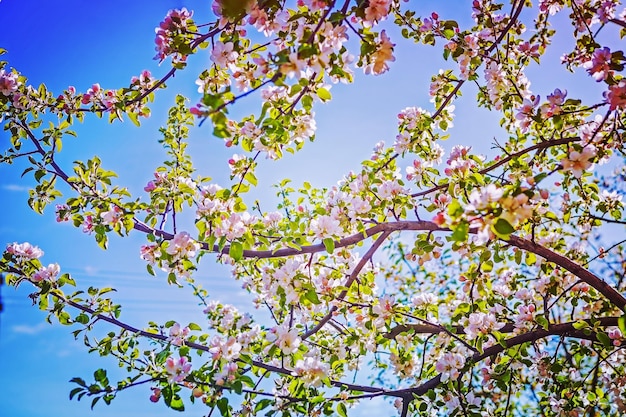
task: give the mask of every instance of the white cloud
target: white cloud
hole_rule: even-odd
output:
[[[98,273],[98,269],[95,267],[88,265],[84,267],[84,272],[89,276],[94,276]]]
[[[15,325],[10,328],[14,333],[30,335],[35,335],[49,328],[49,324],[43,322],[34,326],[26,325]]]
[[[8,184],[0,186],[4,189],[4,190],[18,192],[27,192],[29,189],[30,188],[14,184]]]

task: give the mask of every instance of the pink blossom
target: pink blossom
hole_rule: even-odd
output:
[[[475,190],[470,194],[469,199],[471,206],[468,206],[468,209],[472,209],[481,210],[489,207],[492,203],[496,202],[501,198],[503,194],[503,190],[499,188],[494,184],[489,184],[488,186]]]
[[[469,152],[472,148],[459,145],[452,148],[452,150],[449,159],[446,161],[450,168],[446,168],[444,171],[446,175],[450,176],[454,174],[459,174],[463,175],[467,173],[477,166],[477,162],[469,156]]]
[[[55,209],[56,213],[56,221],[59,222],[65,222],[69,220],[70,218],[70,210],[69,206],[65,205],[56,205]]]
[[[606,23],[615,17],[615,12],[616,2],[611,0],[603,0],[597,8],[597,15],[593,18],[598,20],[602,23]]]
[[[611,110],[615,110],[619,108],[626,108],[626,80],[622,79],[618,84],[614,85],[610,85],[608,91],[603,94],[607,103],[609,103]]]
[[[349,207],[348,215],[350,218],[354,218],[358,215],[362,215],[369,212],[371,210],[371,206],[370,202],[366,199],[364,199],[360,196],[353,196],[350,200],[348,207]]]
[[[189,12],[185,7],[180,10],[170,10],[167,14],[165,18],[155,30],[156,34],[155,42],[157,54],[154,58],[162,61],[170,54],[174,53],[174,50],[171,44],[171,38],[177,33],[186,32],[188,23],[194,12]],[[184,57],[180,57],[179,60],[184,61]]]
[[[212,183],[202,187],[201,193],[204,197],[211,196],[215,196],[217,192],[223,189],[222,187],[217,184]]]
[[[114,206],[109,210],[101,213],[100,215],[103,224],[114,226],[118,224],[122,217],[123,213],[121,209],[117,206]]]
[[[543,13],[549,13],[550,15],[554,15],[561,10],[563,6],[561,1],[559,0],[541,0],[539,3],[539,10]]]
[[[467,336],[470,340],[475,338],[482,334],[483,335],[487,334],[495,330],[501,329],[505,324],[497,321],[497,320],[494,314],[490,313],[475,312],[470,314],[468,320],[468,324],[465,330]]]
[[[144,191],[149,192],[150,192],[154,191],[157,187],[154,181],[149,181],[145,187],[144,186]]]
[[[324,378],[328,377],[330,370],[329,364],[324,363],[317,357],[308,356],[303,359],[298,360],[295,365],[294,374],[302,379],[305,385],[316,387],[320,386]]]
[[[82,231],[85,233],[91,234],[93,232],[94,228],[93,218],[91,215],[87,215],[84,220],[82,225],[83,227]]]
[[[183,231],[176,234],[167,247],[166,252],[171,255],[176,256],[180,258],[190,258],[195,256],[197,251],[202,247],[199,243],[192,239],[189,233]]]
[[[465,358],[461,354],[457,353],[450,352],[446,352],[437,360],[436,365],[436,369],[441,375],[441,382],[445,383],[449,380],[453,381],[457,379],[460,375],[460,371],[463,367],[465,363]]]
[[[284,324],[282,325],[276,326],[268,331],[267,336],[268,341],[277,345],[284,354],[290,354],[298,350],[301,343],[301,340],[296,329],[294,328],[289,329],[288,325]]]
[[[547,96],[547,103],[541,106],[541,113],[543,117],[550,117],[560,114],[562,110],[561,107],[564,103],[567,92],[566,90],[562,91],[556,88],[553,93]]]
[[[431,116],[429,112],[419,107],[407,107],[401,111],[398,115],[398,124],[406,129],[412,130],[417,128],[420,121],[427,117]]]
[[[588,145],[583,148],[581,152],[570,150],[569,156],[561,158],[560,162],[564,170],[571,171],[576,178],[580,178],[583,172],[593,166],[592,160],[596,155],[596,148],[592,145]]]
[[[131,79],[131,84],[136,84],[144,88],[149,88],[154,81],[154,79],[151,74],[149,70],[143,70],[139,76],[133,76]]]
[[[445,210],[450,202],[452,201],[452,197],[448,194],[440,193],[441,194],[437,194],[433,200],[433,203],[440,209]]]
[[[528,42],[523,42],[518,46],[518,50],[520,54],[526,56],[530,58],[538,58],[540,54],[539,53],[539,45],[535,44],[532,44],[532,45]]]
[[[612,327],[607,329],[607,334],[610,339],[613,340],[613,345],[615,346],[619,346],[621,345],[623,336],[621,330],[617,327]]]
[[[159,245],[155,244],[149,245],[142,245],[140,249],[140,258],[152,264],[154,264],[160,256],[160,249]]]
[[[214,62],[218,65],[222,67],[226,67],[230,64],[235,62],[239,55],[238,52],[234,51],[234,44],[231,42],[224,43],[220,42],[216,42],[212,50],[210,58]]]
[[[46,267],[42,267],[35,273],[34,273],[30,279],[34,282],[40,282],[45,280],[48,281],[52,281],[56,278],[60,271],[60,266],[55,263],[54,264],[50,264]]]
[[[213,361],[216,361],[222,358],[228,361],[233,361],[239,358],[242,349],[242,345],[238,342],[236,338],[232,336],[228,337],[228,339],[224,341],[220,336],[216,336],[211,340],[209,352],[211,353]]]
[[[255,4],[249,15],[250,23],[254,25],[257,30],[261,32],[266,36],[270,36],[275,33],[288,29],[289,18],[290,16],[286,10],[282,10],[275,12],[271,18],[268,17],[264,10],[260,9],[257,4]],[[255,11],[257,15],[253,21],[253,18]]]
[[[326,0],[298,0],[297,3],[299,7],[301,7],[305,6],[311,10],[313,12],[321,10],[326,8],[327,4]]]
[[[536,308],[534,304],[530,304],[528,305],[522,305],[518,307],[518,313],[515,317],[514,322],[515,320],[515,329],[523,329],[534,322]]]
[[[438,23],[437,20],[429,17],[423,18],[423,22],[419,29],[421,33],[422,32],[425,32],[432,31]]]
[[[612,72],[610,68],[610,64],[612,56],[609,47],[605,47],[600,49],[595,50],[593,54],[591,59],[584,63],[583,66],[592,77],[597,81],[602,81],[606,79]]]
[[[170,329],[170,333],[167,341],[171,343],[175,346],[182,346],[186,338],[189,333],[189,327],[185,327],[181,328],[179,323],[174,323]]]
[[[414,296],[411,299],[412,304],[416,307],[425,307],[431,305],[436,305],[438,298],[434,293],[426,292],[425,293],[421,293]]]
[[[378,194],[380,198],[386,200],[390,200],[404,191],[402,187],[397,180],[385,180],[382,184],[378,186]]]
[[[396,303],[395,297],[390,295],[386,295],[380,298],[379,297],[379,302],[372,307],[372,313],[376,316],[383,321],[392,316],[394,311],[394,307]]]
[[[393,49],[395,45],[390,40],[385,31],[386,30],[381,31],[379,40],[377,44],[377,49],[371,56],[371,63],[365,67],[365,74],[373,73],[379,75],[389,70],[388,62],[396,61],[393,55]]]
[[[288,57],[288,62],[284,63],[280,67],[280,71],[285,75],[290,78],[301,78],[306,68],[306,61],[298,57],[298,52],[292,51]]]
[[[11,72],[7,73],[4,69],[0,69],[0,94],[5,95],[3,96],[8,96],[17,90],[19,85],[18,77],[17,73]]]
[[[191,370],[191,363],[187,361],[189,360],[184,356],[177,359],[170,357],[166,358],[165,366],[166,370],[169,374],[168,379],[171,383],[181,383],[187,377]]]
[[[526,132],[532,121],[532,117],[534,116],[535,112],[535,107],[539,104],[540,97],[532,95],[528,98],[524,99],[521,107],[517,109],[517,112],[515,116],[516,121],[516,125],[523,131],[521,132]]]
[[[236,377],[236,373],[238,369],[238,366],[236,362],[230,362],[225,364],[222,370],[218,372],[214,375],[215,383],[218,385],[223,385],[228,382],[233,382]]]
[[[506,72],[503,69],[501,64],[499,64],[495,61],[491,61],[485,68],[484,74],[487,82],[486,86],[490,102],[492,103],[497,110],[501,110],[503,105],[502,96],[508,89],[510,82],[507,78]]]
[[[277,212],[272,212],[265,214],[262,221],[265,226],[266,227],[276,227],[281,220],[283,219],[283,215],[281,213]]]
[[[20,261],[26,261],[36,259],[42,257],[44,253],[39,247],[32,245],[27,242],[25,242],[20,244],[14,243],[7,245],[6,251],[16,257]]]
[[[412,166],[406,167],[406,176],[407,180],[420,182],[425,171],[428,165],[419,160],[414,160]]]
[[[158,402],[161,396],[161,390],[158,388],[154,387],[150,389],[154,392],[153,393],[150,397],[150,401],[154,403]]]
[[[394,151],[399,154],[403,154],[404,152],[408,150],[412,140],[411,135],[407,132],[402,132],[396,136],[396,139],[394,143]]]
[[[312,220],[310,224],[311,231],[315,234],[316,237],[322,239],[327,237],[331,237],[340,234],[341,232],[340,222],[336,219],[328,215],[322,215]]]
[[[216,224],[215,228],[215,232],[216,236],[221,237],[225,237],[229,240],[233,240],[242,237],[245,233],[247,229],[245,225],[241,216],[237,213],[233,213],[227,218],[223,218],[220,223]]]
[[[439,226],[444,226],[442,225],[446,224],[446,217],[444,213],[445,212],[439,212],[433,217],[432,221]]]
[[[389,12],[390,0],[371,0],[368,2],[368,6],[365,10],[365,21],[373,23],[378,22],[384,20],[387,16]]]
[[[312,112],[311,114],[307,114],[299,115],[293,118],[292,121],[294,128],[292,134],[292,139],[297,142],[307,140],[314,136],[317,128],[315,118],[315,113]]]

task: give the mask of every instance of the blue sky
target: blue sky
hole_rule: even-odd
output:
[[[210,2],[153,0],[87,2],[82,0],[47,1],[35,0],[1,0],[0,5],[0,46],[9,52],[3,58],[35,84],[44,83],[57,94],[72,84],[81,92],[97,81],[104,88],[119,88],[146,68],[157,78],[169,71],[169,64],[154,62],[154,29],[170,8],[194,8],[196,22],[209,21]],[[262,161],[258,171],[261,185],[250,196],[267,202],[262,206],[269,211],[273,198],[272,184],[288,176],[297,184],[306,180],[317,186],[330,186],[371,154],[372,147],[378,140],[394,141],[397,112],[407,106],[430,108],[427,95],[430,76],[443,66],[435,50],[403,43],[396,32],[397,50],[391,72],[380,77],[364,77],[357,68],[357,86],[333,86],[333,102],[317,106],[318,126],[316,143],[309,143],[301,153],[277,162]],[[67,395],[73,386],[67,382],[74,376],[88,377],[99,367],[115,370],[115,361],[87,354],[81,342],[74,341],[69,328],[44,323],[44,314],[29,305],[26,286],[17,291],[2,286],[3,312],[0,316],[0,406],[1,414],[14,417],[65,416],[168,416],[180,414],[149,402],[147,387],[122,393],[111,406],[99,405],[91,413],[88,401],[70,402]],[[56,224],[53,209],[40,216],[27,209],[26,200],[31,178],[20,178],[21,170],[1,165],[0,170],[0,199],[3,203],[0,219],[0,244],[29,241],[45,250],[44,263],[58,262],[64,272],[71,272],[82,288],[112,286],[120,290],[113,298],[124,306],[123,319],[140,328],[150,320],[202,321],[201,309],[188,291],[167,286],[163,278],[148,277],[138,252],[144,237],[136,233],[127,239],[112,238],[109,251],[99,250],[92,238],[67,224]],[[59,161],[66,164],[100,154],[105,168],[117,171],[119,182],[138,194],[166,155],[157,142],[159,129],[176,92],[198,100],[194,80],[210,62],[206,51],[191,58],[189,68],[168,82],[168,90],[158,92],[151,116],[140,129],[128,122],[112,124],[90,116],[83,125],[76,126],[78,139],[67,138]],[[468,143],[486,154],[494,137],[500,132],[487,111],[473,109],[471,86],[457,103],[457,119],[447,149],[458,143]],[[212,176],[217,182],[228,183],[227,161],[233,150],[224,148],[220,140],[212,138],[209,124],[193,130],[189,148],[200,174]],[[205,256],[196,278],[211,288],[212,296],[250,311],[249,298],[224,268],[213,265]],[[469,16],[469,1],[450,1],[446,11],[435,1],[421,1],[419,10],[427,15],[436,7],[442,17]],[[546,77],[552,67],[543,68],[544,76],[532,80],[543,97],[555,87],[553,77]],[[255,112],[256,98],[248,98],[233,109],[233,115]],[[572,95],[588,94],[597,98],[597,90],[573,87]],[[381,411],[366,403],[362,415]],[[5,146],[9,137],[0,131],[0,143]]]

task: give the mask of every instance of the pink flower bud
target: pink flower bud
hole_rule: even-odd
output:
[[[156,189],[156,185],[155,185],[154,181],[149,181],[145,187],[144,186],[144,191],[149,192],[151,192],[155,190]]]
[[[445,225],[445,218],[443,212],[440,212],[436,214],[432,221],[439,226],[442,226],[444,223]]]

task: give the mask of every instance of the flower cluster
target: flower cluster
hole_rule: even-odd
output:
[[[182,327],[177,321],[169,328],[169,335],[167,340],[171,343],[176,346],[183,346],[184,342],[190,331],[189,327],[180,328]]]
[[[47,281],[51,281],[55,280],[58,275],[60,271],[59,265],[55,263],[56,264],[50,264],[46,267],[41,268],[31,276],[31,281],[36,282]]]
[[[7,72],[3,69],[0,69],[0,94],[8,97],[9,96],[18,90],[20,83],[18,79],[18,74],[15,72]]]
[[[171,356],[166,359],[165,364],[165,369],[168,374],[168,380],[172,383],[180,383],[184,381],[191,371],[192,364],[185,355],[177,359]]]
[[[279,326],[276,326],[268,331],[267,336],[269,342],[273,343],[285,354],[291,354],[298,350],[301,343],[301,340],[296,329],[294,328],[290,328],[284,324]]]
[[[435,366],[437,371],[441,374],[441,381],[445,382],[449,380],[454,381],[458,378],[460,374],[460,370],[464,368],[465,362],[465,357],[459,353],[445,352],[437,361]]]
[[[178,34],[185,34],[190,28],[191,18],[193,13],[184,8],[180,10],[170,10],[164,19],[155,30],[156,34],[155,42],[156,46],[155,48],[157,52],[155,59],[162,61],[168,56],[173,55],[174,62],[184,62],[186,58],[185,55],[179,52],[179,47],[175,42]]]
[[[44,252],[38,247],[26,242],[19,244],[17,242],[7,245],[6,250],[8,253],[14,256],[18,262],[27,261],[35,259],[38,259],[44,255]]]
[[[593,161],[596,156],[596,148],[592,145],[587,145],[580,151],[571,149],[568,156],[562,158],[560,162],[564,170],[571,171],[575,178],[580,178],[582,174],[593,167]]]

